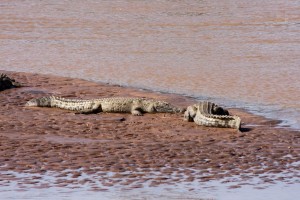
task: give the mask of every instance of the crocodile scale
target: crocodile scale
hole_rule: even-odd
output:
[[[74,111],[78,113],[86,113],[109,112],[121,112],[130,113],[134,115],[142,115],[142,113],[153,113],[157,112],[164,113],[175,113],[184,112],[184,109],[179,108],[170,104],[170,103],[164,101],[160,101],[152,99],[141,98],[123,97],[117,97],[94,99],[88,100],[68,99],[52,96],[43,97],[34,99],[27,102],[25,106],[50,107],[55,107]]]
[[[241,125],[241,121],[240,117],[236,116],[229,115],[229,112],[221,107],[211,102],[205,101],[204,102],[200,102],[191,106],[188,107],[184,114],[184,120],[187,121],[194,121],[196,124],[211,127],[230,128],[234,128],[239,130]]]

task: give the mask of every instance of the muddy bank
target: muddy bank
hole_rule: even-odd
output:
[[[31,184],[35,187],[52,187],[40,182],[38,177],[33,180],[18,178],[11,172],[47,174],[49,172],[55,172],[57,178],[53,185],[60,187],[65,187],[69,185],[83,185],[87,183],[92,183],[91,189],[97,191],[104,190],[102,186],[109,187],[120,185],[128,189],[140,188],[146,185],[151,187],[179,182],[203,182],[228,178],[239,175],[245,181],[261,174],[288,174],[277,176],[267,176],[260,177],[263,182],[273,183],[280,182],[295,183],[295,178],[299,180],[300,142],[300,132],[275,127],[278,122],[250,114],[242,110],[234,109],[228,110],[233,114],[239,115],[242,119],[243,133],[232,129],[207,128],[183,121],[181,114],[146,114],[142,116],[133,116],[129,114],[104,113],[84,115],[64,110],[51,108],[28,108],[23,106],[29,99],[48,95],[55,95],[70,98],[92,99],[102,97],[125,96],[157,98],[184,107],[196,102],[192,99],[172,94],[163,94],[116,86],[96,83],[83,80],[60,77],[26,73],[4,72],[24,85],[24,87],[5,90],[0,93],[0,185],[5,185],[11,180],[15,180],[21,183]],[[241,187],[238,181],[232,188]],[[91,175],[85,178],[81,178],[86,174]],[[71,181],[66,177],[72,177]]]

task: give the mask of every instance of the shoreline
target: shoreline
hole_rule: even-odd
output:
[[[20,73],[39,74],[45,76],[60,77],[74,79],[82,80],[99,84],[103,85],[112,86],[123,88],[127,88],[133,90],[140,91],[146,93],[150,93],[173,96],[183,98],[192,104],[199,101],[211,101],[219,105],[219,106],[231,109],[237,109],[242,111],[253,115],[258,116],[271,120],[278,121],[277,128],[282,128],[300,132],[300,128],[296,121],[291,117],[287,117],[287,110],[283,110],[278,106],[266,105],[262,104],[256,105],[255,103],[232,100],[227,98],[220,97],[200,96],[193,96],[193,95],[177,93],[166,91],[153,90],[145,88],[141,88],[134,86],[129,86],[125,85],[99,81],[78,78],[76,77],[63,76],[54,74],[50,74],[38,73],[22,71],[14,71],[0,70],[1,71],[14,73],[12,72]],[[288,118],[279,117],[276,115],[283,115]],[[265,109],[265,112],[260,111]],[[294,116],[294,114],[291,115]]]
[[[281,182],[296,184],[300,184],[282,173],[288,172],[299,179],[300,145],[300,137],[299,132],[285,128],[276,128],[279,121],[269,119],[251,114],[242,109],[229,109],[230,113],[241,116],[243,132],[238,132],[232,129],[226,129],[202,127],[190,122],[184,122],[180,114],[149,114],[139,117],[121,113],[105,113],[85,115],[77,115],[70,111],[52,108],[29,108],[23,107],[27,100],[47,95],[56,95],[68,98],[77,98],[86,99],[117,96],[128,96],[154,98],[166,101],[178,106],[186,106],[196,103],[194,99],[174,94],[168,94],[148,91],[108,84],[97,83],[79,79],[32,73],[2,71],[26,86],[7,90],[1,92],[0,105],[0,136],[2,144],[0,173],[1,185],[5,186],[6,182],[16,180],[21,186],[24,182],[35,187],[42,187],[42,181],[36,180],[19,179],[12,174],[8,175],[4,173],[11,171],[22,173],[43,174],[54,171],[58,180],[52,185],[62,187],[70,185],[82,186],[86,183],[91,183],[91,188],[96,191],[104,190],[103,185],[108,188],[117,186],[131,190],[138,188],[155,187],[185,182],[207,182],[215,180],[227,180],[234,176],[240,176],[243,181],[236,181],[235,187],[239,188],[250,179],[259,177],[264,182],[274,184]],[[80,179],[85,173],[93,176],[84,181]],[[97,185],[93,179],[97,179],[102,185]],[[68,180],[65,176],[73,176],[72,181]],[[271,176],[275,174],[280,174],[279,178]]]
[[[98,81],[94,81],[78,78],[74,78],[66,76],[61,76],[49,74],[15,71],[0,70],[0,73],[11,74],[24,74],[54,78],[80,80],[78,81],[86,82],[95,83],[93,84],[111,87],[115,87],[133,92],[133,95],[124,95],[122,96],[140,97],[142,93],[142,97],[158,98],[158,100],[163,100],[170,101],[170,103],[175,103],[175,105],[180,106],[186,107],[195,103],[197,103],[199,98],[193,96],[182,94],[173,93],[161,91],[155,91],[148,89],[126,86]],[[300,133],[300,130],[289,127],[291,126],[279,125],[283,123],[287,120],[276,119],[257,114],[247,108],[227,107],[223,104],[219,105],[229,110],[234,112],[252,115],[256,117],[261,118],[262,120],[270,122],[270,124],[276,128],[286,129],[288,131],[295,131]],[[64,97],[77,99],[79,97],[66,95],[60,94]],[[247,127],[257,126],[261,125],[246,124],[245,125],[242,120],[242,124]],[[209,102],[210,97],[202,97]],[[81,95],[80,99],[88,99]],[[98,98],[96,95],[91,98]],[[104,98],[109,96],[100,96]],[[23,88],[28,86],[24,85],[23,84]],[[136,95],[135,93],[140,94],[140,95]],[[228,99],[224,101],[228,101]],[[222,98],[217,98],[220,99]]]

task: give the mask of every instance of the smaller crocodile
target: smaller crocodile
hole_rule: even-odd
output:
[[[43,97],[34,99],[27,102],[25,106],[50,107],[55,107],[74,111],[78,113],[86,113],[109,112],[121,112],[130,113],[133,115],[141,115],[144,113],[153,113],[157,112],[162,113],[183,113],[185,110],[172,105],[169,103],[164,101],[160,101],[152,99],[141,98],[125,97],[116,97],[87,100],[67,99],[59,97],[52,96]]]
[[[18,87],[21,87],[21,84],[13,79],[9,77],[5,74],[1,73],[3,74],[0,74],[0,91],[7,89]]]
[[[195,122],[196,124],[211,127],[230,128],[234,128],[239,130],[241,125],[241,121],[240,117],[236,116],[229,115],[229,112],[225,109],[211,102],[205,101],[204,102],[200,102],[191,106],[188,107],[184,114],[184,120],[187,121]]]

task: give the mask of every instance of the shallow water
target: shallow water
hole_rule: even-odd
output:
[[[142,1],[132,0],[109,1],[105,0],[99,1],[90,0],[86,1],[36,1],[32,0],[20,1],[0,1],[0,69],[18,71],[35,72],[82,78],[91,80],[160,91],[183,94],[201,99],[209,99],[226,106],[242,107],[269,117],[286,120],[286,124],[295,128],[300,128],[300,47],[299,43],[300,19],[300,2],[291,0],[262,1],[256,0],[251,1],[245,0],[210,1],[206,0],[173,1],[169,0]]]
[[[133,189],[128,186],[123,185],[105,186],[98,180],[101,176],[82,174],[77,179],[70,176],[60,177],[56,172],[48,172],[42,175],[40,174],[20,173],[9,171],[1,176],[11,177],[0,181],[1,187],[0,192],[2,198],[9,199],[54,199],[80,199],[97,199],[108,200],[133,199],[137,200],[152,199],[170,199],[174,200],[179,199],[202,200],[229,200],[238,199],[251,200],[255,199],[258,200],[271,199],[275,200],[292,199],[296,199],[299,195],[298,189],[300,184],[299,180],[293,177],[295,172],[284,173],[280,174],[265,174],[257,175],[250,179],[244,180],[237,176],[234,176],[225,180],[214,180],[207,182],[192,181],[190,182],[174,182],[174,184],[163,184],[158,187],[149,186],[149,183],[141,183],[140,186]],[[261,180],[260,177],[267,177],[274,178],[282,176],[291,176],[286,182],[270,182]],[[67,184],[62,185],[58,184],[62,180],[70,180]],[[87,182],[81,183],[86,179],[95,180],[92,182]],[[113,177],[114,173],[109,173],[107,176]]]

